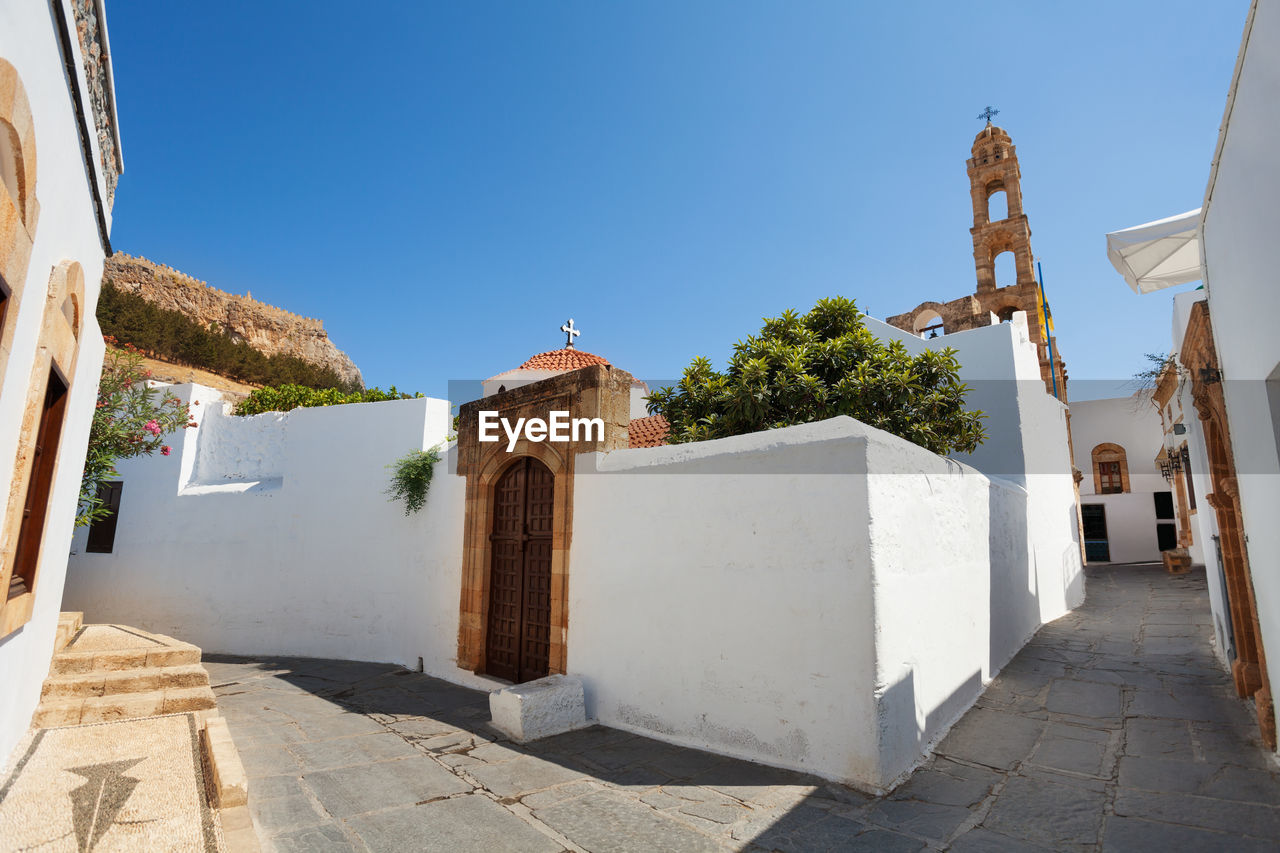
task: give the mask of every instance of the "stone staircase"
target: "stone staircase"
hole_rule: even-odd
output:
[[[76,725],[194,711],[207,711],[217,707],[206,670],[200,665],[201,649],[168,637],[118,625],[83,625],[81,613],[63,613],[59,623],[56,647],[48,677],[44,682],[40,704],[31,723],[40,728]]]

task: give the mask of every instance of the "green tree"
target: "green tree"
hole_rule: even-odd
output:
[[[116,339],[107,337],[108,347],[104,361],[90,434],[75,526],[82,526],[104,517],[109,511],[98,498],[98,485],[117,476],[116,461],[143,455],[151,455],[157,450],[168,456],[172,448],[164,442],[166,435],[196,424],[190,420],[189,407],[167,390],[160,393],[145,384],[151,373],[143,367],[141,355],[131,343],[122,350],[113,348]]]
[[[700,441],[804,423],[845,415],[902,437],[936,453],[971,452],[987,437],[982,425],[984,413],[963,408],[968,387],[958,380],[958,363],[952,349],[928,350],[913,358],[899,341],[886,345],[867,330],[853,300],[839,297],[819,300],[803,317],[790,309],[778,318],[766,319],[760,333],[736,343],[726,372],[717,372],[705,356],[694,359],[677,385],[659,389],[647,398],[650,414],[663,414],[671,426],[669,441],[676,443]]]
[[[272,411],[283,412],[302,407],[314,407],[423,398],[421,393],[409,394],[401,392],[393,385],[386,391],[376,387],[345,392],[338,388],[317,389],[287,383],[276,386],[256,389],[236,405],[232,414],[240,416],[250,416]]]

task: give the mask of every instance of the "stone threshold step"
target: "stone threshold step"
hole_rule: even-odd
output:
[[[33,725],[43,728],[76,725],[211,709],[216,707],[215,697],[209,686],[156,690],[151,692],[92,697],[71,697],[49,701],[38,708],[32,720]]]
[[[55,655],[51,664],[51,675],[67,675],[80,673],[101,672],[188,665],[200,663],[201,653],[199,647],[184,645],[175,646],[105,651],[79,651],[65,650]]]
[[[42,700],[62,698],[107,696],[119,694],[140,693],[169,689],[205,686],[209,684],[207,672],[199,663],[181,665],[105,671],[99,670],[56,675],[52,675],[43,683]]]

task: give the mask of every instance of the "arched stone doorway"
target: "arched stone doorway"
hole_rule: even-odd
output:
[[[627,448],[632,376],[607,365],[593,365],[561,374],[460,406],[456,473],[466,478],[457,663],[460,668],[520,682],[545,675],[566,673],[568,622],[568,558],[572,530],[575,459],[579,454]],[[566,412],[570,418],[602,418],[604,435],[589,432],[566,442],[536,441],[521,436],[511,447],[504,441],[479,442],[478,421],[480,411],[493,411],[511,423],[530,418],[547,419],[552,411]],[[526,592],[531,592],[537,600],[524,612]]]
[[[554,501],[555,475],[544,463],[526,455],[509,464],[494,485],[492,501],[491,557],[485,663],[485,673],[517,683],[544,677],[550,672],[552,549],[555,510]]]

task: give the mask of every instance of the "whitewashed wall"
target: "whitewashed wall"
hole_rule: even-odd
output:
[[[814,766],[822,756],[845,756],[851,765],[838,767],[836,775],[874,776],[875,755],[856,755],[856,746],[874,742],[873,647],[865,444],[849,419],[703,443],[579,457],[575,485],[574,534],[570,555],[569,671],[584,676],[589,714],[607,724],[784,766]]]
[[[846,417],[828,421],[704,443],[579,457],[571,563],[569,669],[587,684],[589,713],[602,722],[673,741],[829,776],[872,789],[886,788],[911,769],[1044,619],[1059,616],[1082,597],[1071,483],[1064,449],[1059,483],[1035,483],[1036,499],[1022,486],[996,480]]]
[[[0,5],[0,56],[16,67],[29,99],[35,132],[37,178],[35,193],[41,208],[0,398],[0,461],[0,494],[9,494],[25,399],[31,380],[45,299],[52,270],[63,261],[77,261],[83,268],[85,284],[84,321],[75,377],[71,377],[70,393],[44,535],[32,618],[22,629],[0,640],[0,674],[6,687],[0,691],[0,763],[6,758],[30,723],[50,661],[63,590],[66,554],[72,531],[80,478],[104,349],[95,315],[105,254],[97,231],[89,180],[102,180],[100,175],[87,171],[81,154],[71,100],[50,8],[48,3],[4,3]],[[76,83],[88,95],[77,56]],[[71,21],[70,5],[59,0]]]
[[[991,476],[1010,478],[1020,482],[1030,473],[1058,473],[1056,454],[1050,466],[1038,471],[1030,462],[1025,442],[1039,433],[1033,425],[1041,422],[1050,436],[1055,434],[1053,424],[1061,420],[1064,408],[1045,390],[1034,345],[1029,339],[1026,312],[1015,312],[1012,321],[955,333],[924,339],[870,317],[863,318],[868,329],[883,341],[901,341],[909,353],[915,355],[927,350],[954,349],[960,366],[959,378],[971,388],[966,398],[967,408],[984,411],[988,439],[972,453],[953,456]]]
[[[1276,285],[1276,272],[1280,267],[1280,162],[1275,144],[1280,135],[1280,112],[1275,107],[1280,94],[1280,3],[1255,2],[1234,76],[1204,206],[1202,247],[1211,321],[1223,376],[1226,403],[1263,646],[1273,689],[1280,684],[1280,576],[1275,557],[1280,549],[1280,412],[1280,340],[1273,321],[1280,315],[1280,289]]]
[[[983,379],[996,449],[973,455],[995,469],[1017,468],[1018,477],[997,479],[846,418],[705,443],[579,456],[570,560],[568,669],[585,680],[590,714],[604,723],[777,765],[801,768],[870,788],[885,788],[911,768],[1041,623],[1080,603],[1083,591],[1064,407],[1044,393],[1023,322],[947,336]],[[73,555],[66,602],[96,621],[119,621],[182,637],[211,651],[368,659],[402,663],[460,683],[491,687],[492,681],[456,668],[464,483],[441,462],[423,514],[407,519],[384,499],[385,465],[411,448],[439,442],[448,426],[448,404],[432,399],[316,409],[238,419],[210,410],[211,390],[181,385],[184,396],[198,401],[197,422],[173,457],[126,462],[115,553]],[[1018,381],[1019,372],[1035,369],[1034,382]]]
[[[1102,504],[1105,509],[1111,563],[1159,561],[1161,557],[1157,535],[1157,523],[1177,524],[1176,518],[1157,520],[1153,494],[1157,492],[1172,492],[1172,486],[1161,475],[1154,461],[1157,453],[1162,451],[1165,439],[1159,413],[1146,392],[1138,392],[1128,397],[1078,401],[1071,403],[1072,426],[1076,466],[1085,474],[1080,485],[1081,504]],[[1118,444],[1125,449],[1131,491],[1121,494],[1101,494],[1096,492],[1093,473],[1092,450],[1102,443]]]
[[[180,637],[210,652],[293,655],[386,661],[414,667],[420,655],[431,672],[455,671],[465,481],[449,472],[451,450],[438,462],[424,510],[410,518],[385,496],[391,462],[411,451],[443,443],[451,420],[447,400],[421,399],[307,409],[242,418],[221,414],[213,389],[174,385],[180,397],[200,403],[192,409],[199,426],[182,435],[172,456],[129,460],[118,466],[124,485],[113,554],[85,553],[85,531],[74,539],[65,604],[97,622],[120,622]]]

